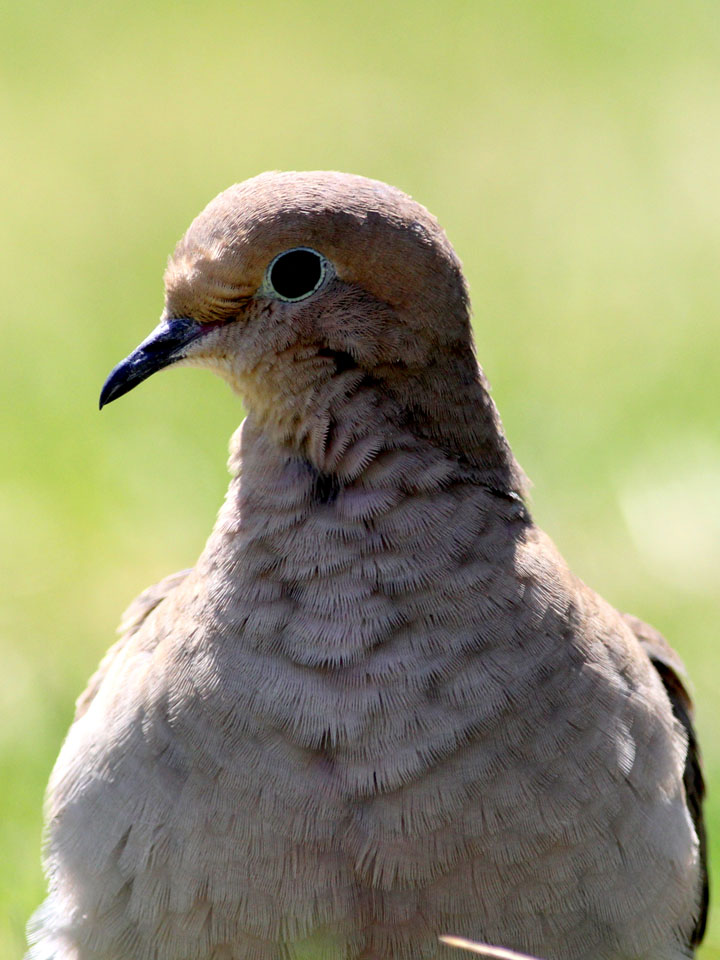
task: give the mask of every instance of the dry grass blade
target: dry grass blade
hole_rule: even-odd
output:
[[[450,936],[440,936],[440,941],[446,945],[470,951],[482,957],[489,958],[489,960],[538,960],[535,958],[507,949],[477,942],[460,937]]]

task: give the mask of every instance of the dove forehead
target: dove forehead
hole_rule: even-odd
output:
[[[215,197],[194,220],[174,252],[165,278],[169,290],[192,281],[201,285],[204,279],[231,284],[250,296],[257,289],[269,261],[281,250],[301,245],[316,248],[333,262],[340,279],[360,284],[379,298],[401,305],[411,302],[420,294],[446,296],[464,291],[460,262],[437,220],[420,204],[401,191],[382,182],[355,175],[323,171],[265,173],[230,187]]]

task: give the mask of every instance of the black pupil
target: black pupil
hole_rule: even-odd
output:
[[[321,278],[322,264],[319,255],[309,250],[295,250],[284,254],[278,258],[271,269],[270,280],[275,291],[283,297],[290,299],[296,299],[313,291],[317,286]]]

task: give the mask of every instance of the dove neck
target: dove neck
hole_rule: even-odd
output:
[[[308,461],[319,473],[343,483],[354,481],[371,469],[377,459],[399,450],[434,460],[441,457],[470,472],[476,481],[501,492],[522,496],[526,480],[511,451],[485,378],[471,353],[433,362],[415,371],[389,366],[369,373],[351,365],[323,378],[316,375],[310,388],[300,375],[295,382],[297,388],[274,393],[272,403],[248,404],[249,411],[247,437],[263,434],[283,449]]]
[[[530,521],[521,498],[488,491],[471,470],[430,443],[398,428],[380,447],[359,437],[353,444],[335,436],[338,453],[333,474],[322,470],[273,436],[249,415],[233,441],[231,467],[235,474],[216,525],[196,569],[202,588],[199,610],[212,611],[212,627],[203,642],[217,649],[251,649],[271,658],[283,658],[305,668],[358,668],[376,655],[385,664],[383,650],[401,624],[433,598],[428,612],[436,619],[427,644],[416,650],[421,662],[428,654],[438,625],[458,615],[458,601],[464,594],[468,569],[480,571],[482,579],[511,561],[516,541]],[[293,722],[305,722],[297,711]]]

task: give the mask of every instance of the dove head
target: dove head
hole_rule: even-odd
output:
[[[256,421],[288,444],[303,432],[302,419],[328,417],[327,404],[369,382],[394,403],[401,418],[407,413],[426,434],[453,434],[459,444],[462,421],[472,433],[474,420],[491,420],[486,425],[504,450],[506,444],[482,374],[474,358],[467,290],[458,258],[435,218],[406,194],[379,181],[335,172],[265,173],[221,192],[195,219],[173,253],[165,274],[166,300],[160,326],[110,374],[101,394],[101,406],[125,393],[160,368],[174,364],[207,366],[224,377],[241,396]]]

